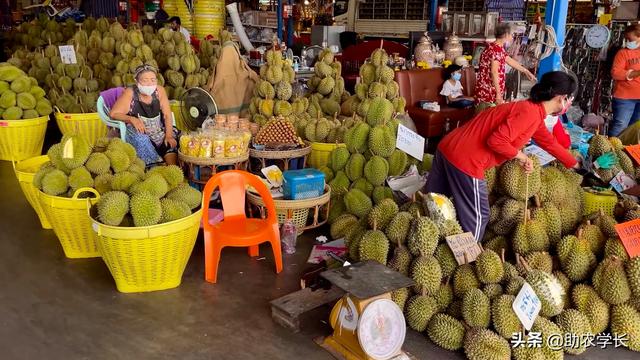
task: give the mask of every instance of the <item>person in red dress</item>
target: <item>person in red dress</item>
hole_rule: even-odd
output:
[[[497,25],[495,33],[496,41],[488,44],[487,48],[483,51],[480,57],[476,88],[476,101],[479,110],[495,105],[504,104],[505,80],[505,64],[521,72],[535,83],[537,77],[524,67],[517,61],[508,55],[504,48],[509,46],[513,40],[511,24],[501,23]]]

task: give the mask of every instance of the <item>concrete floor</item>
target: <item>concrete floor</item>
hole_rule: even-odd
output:
[[[204,282],[202,240],[198,240],[180,287],[171,290],[139,294],[122,294],[117,291],[107,268],[100,259],[72,260],[66,259],[53,231],[41,229],[35,214],[26,201],[13,174],[10,162],[0,162],[0,271],[0,347],[3,359],[174,359],[333,359],[330,355],[313,342],[313,338],[331,333],[325,322],[329,307],[320,308],[305,319],[302,333],[294,334],[271,322],[269,301],[296,290],[311,244],[310,236],[300,237],[298,254],[285,257],[284,271],[279,275],[275,274],[269,247],[264,245],[261,250],[266,259],[250,259],[243,249],[226,249],[223,253],[217,285]],[[437,348],[421,334],[409,330],[404,348],[419,359],[465,359],[461,353],[453,353]],[[580,359],[602,359],[613,356],[617,359],[639,359],[639,354],[624,350],[607,350],[591,349]]]

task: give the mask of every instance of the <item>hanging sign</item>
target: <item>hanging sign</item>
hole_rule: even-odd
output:
[[[640,255],[640,219],[636,219],[628,222],[622,223],[615,225],[615,229],[619,236],[622,243],[630,258]]]
[[[418,160],[422,161],[424,154],[425,138],[416,133],[410,129],[406,127],[399,123],[398,127],[396,143],[396,147],[401,150],[405,152]]]
[[[76,53],[73,45],[61,45],[60,47],[59,45],[59,50],[62,63],[67,64],[77,64]]]
[[[534,322],[541,308],[541,302],[531,286],[525,282],[512,305],[512,307],[517,316],[527,331],[531,330]]]

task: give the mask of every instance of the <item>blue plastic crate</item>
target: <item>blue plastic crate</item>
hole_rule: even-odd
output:
[[[325,177],[324,173],[316,169],[310,168],[297,170],[288,170],[283,173],[283,186],[284,198],[290,200],[297,200],[318,197],[324,193],[325,181]]]

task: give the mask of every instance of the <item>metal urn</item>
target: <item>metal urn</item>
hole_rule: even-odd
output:
[[[452,34],[453,35],[449,36],[443,47],[444,48],[445,56],[446,60],[454,61],[456,57],[463,55],[463,48],[462,43],[456,35]]]
[[[420,39],[414,50],[414,54],[416,62],[424,62],[432,65],[435,61],[435,54],[432,41],[426,31]]]

